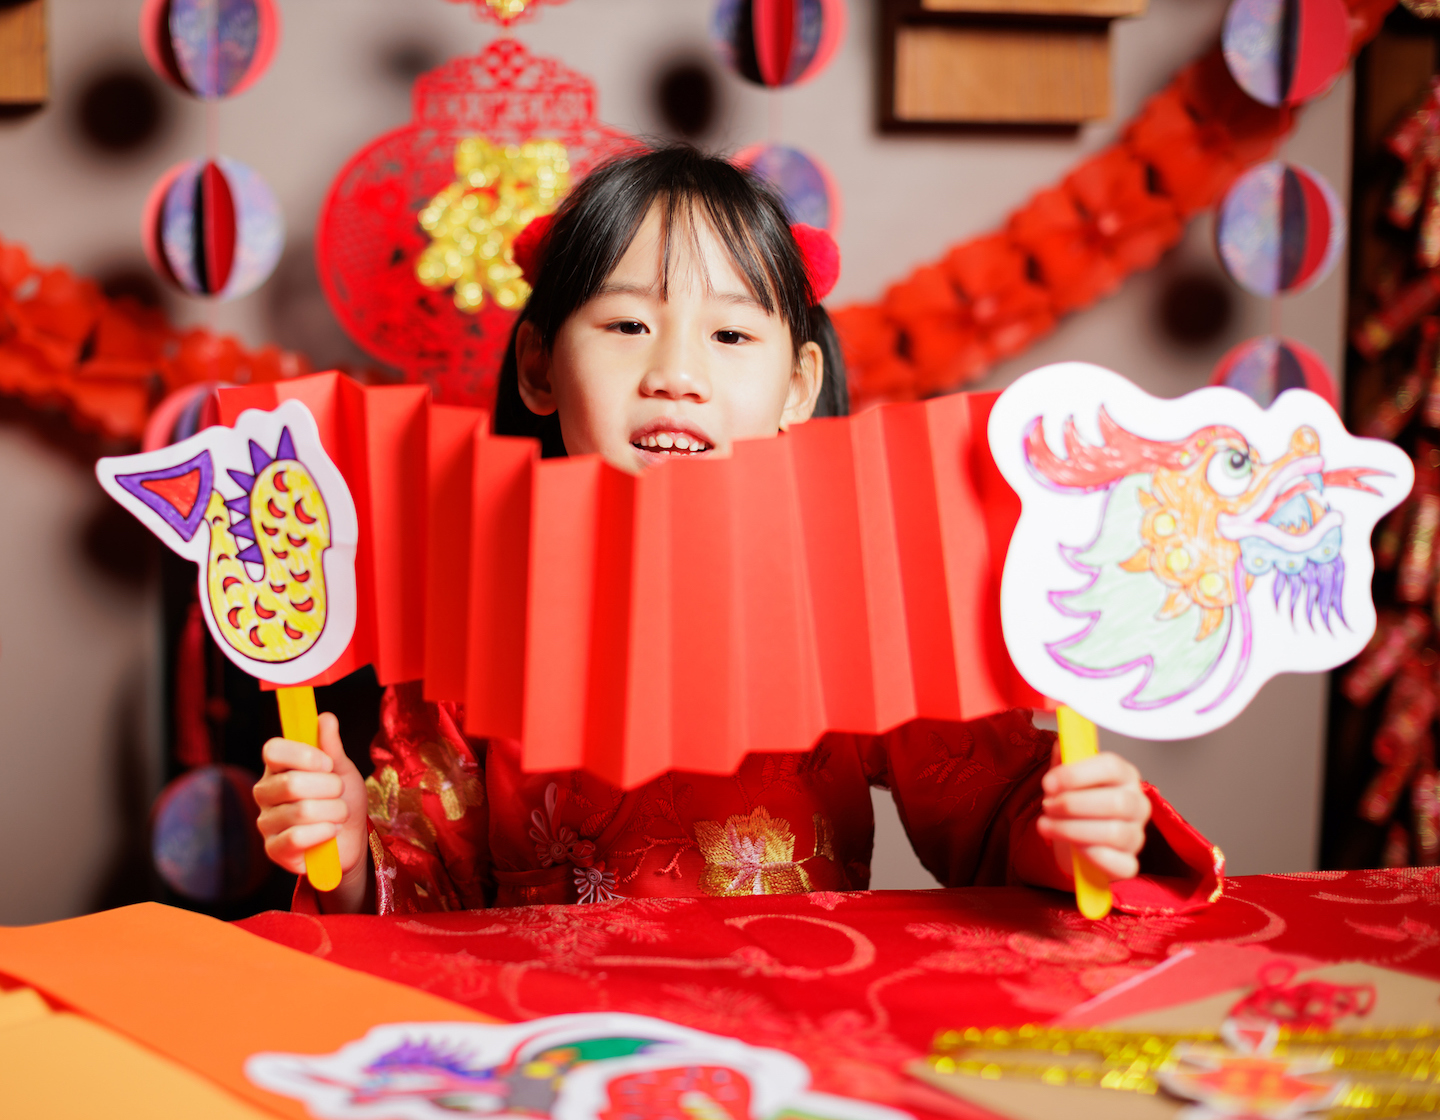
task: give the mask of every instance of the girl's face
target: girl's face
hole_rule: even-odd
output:
[[[534,324],[523,323],[517,335],[518,382],[522,398],[531,411],[543,416],[558,410],[566,449],[571,454],[597,453],[616,466],[632,472],[671,458],[728,453],[734,440],[767,437],[810,418],[821,386],[823,370],[820,348],[811,341],[795,356],[789,326],[755,300],[722,243],[704,221],[671,231],[672,266],[667,298],[662,298],[662,229],[659,208],[653,206],[630,246],[597,295],[569,316],[547,355]]]

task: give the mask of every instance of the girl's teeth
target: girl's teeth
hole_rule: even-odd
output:
[[[706,450],[707,446],[702,440],[694,437],[688,437],[682,434],[659,433],[646,436],[637,442],[637,446],[649,449],[691,453]]]

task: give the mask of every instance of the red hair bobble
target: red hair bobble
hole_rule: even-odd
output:
[[[838,246],[834,239],[827,231],[804,224],[797,223],[791,226],[791,231],[799,247],[807,272],[816,303],[823,301],[832,291],[840,275],[840,256]]]
[[[544,245],[554,221],[554,213],[538,216],[528,223],[525,227],[514,239],[511,252],[513,261],[520,267],[524,279],[533,287],[537,276],[540,260],[543,254]]]

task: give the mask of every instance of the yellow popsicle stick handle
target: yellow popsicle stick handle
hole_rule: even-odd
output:
[[[288,739],[304,743],[318,749],[318,714],[313,687],[283,687],[276,690],[283,736]],[[342,873],[337,841],[333,838],[305,852],[305,861],[308,880],[315,889],[324,892],[333,890],[340,885]]]
[[[1107,877],[1077,850],[1073,850],[1073,869],[1077,904],[1081,914],[1093,921],[1104,917],[1111,911],[1112,897]],[[1096,755],[1098,751],[1098,734],[1095,724],[1069,707],[1062,705],[1057,708],[1058,731],[1062,762],[1068,764]]]

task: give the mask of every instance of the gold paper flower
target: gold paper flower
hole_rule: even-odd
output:
[[[501,147],[482,137],[467,137],[458,143],[455,153],[456,181],[436,195],[419,215],[419,223],[433,239],[417,260],[416,274],[421,283],[436,290],[453,286],[456,307],[472,313],[481,307],[487,294],[502,308],[515,309],[524,304],[530,290],[512,256],[513,240],[533,218],[552,212],[569,185],[570,166],[567,149],[557,141],[539,140]]]

